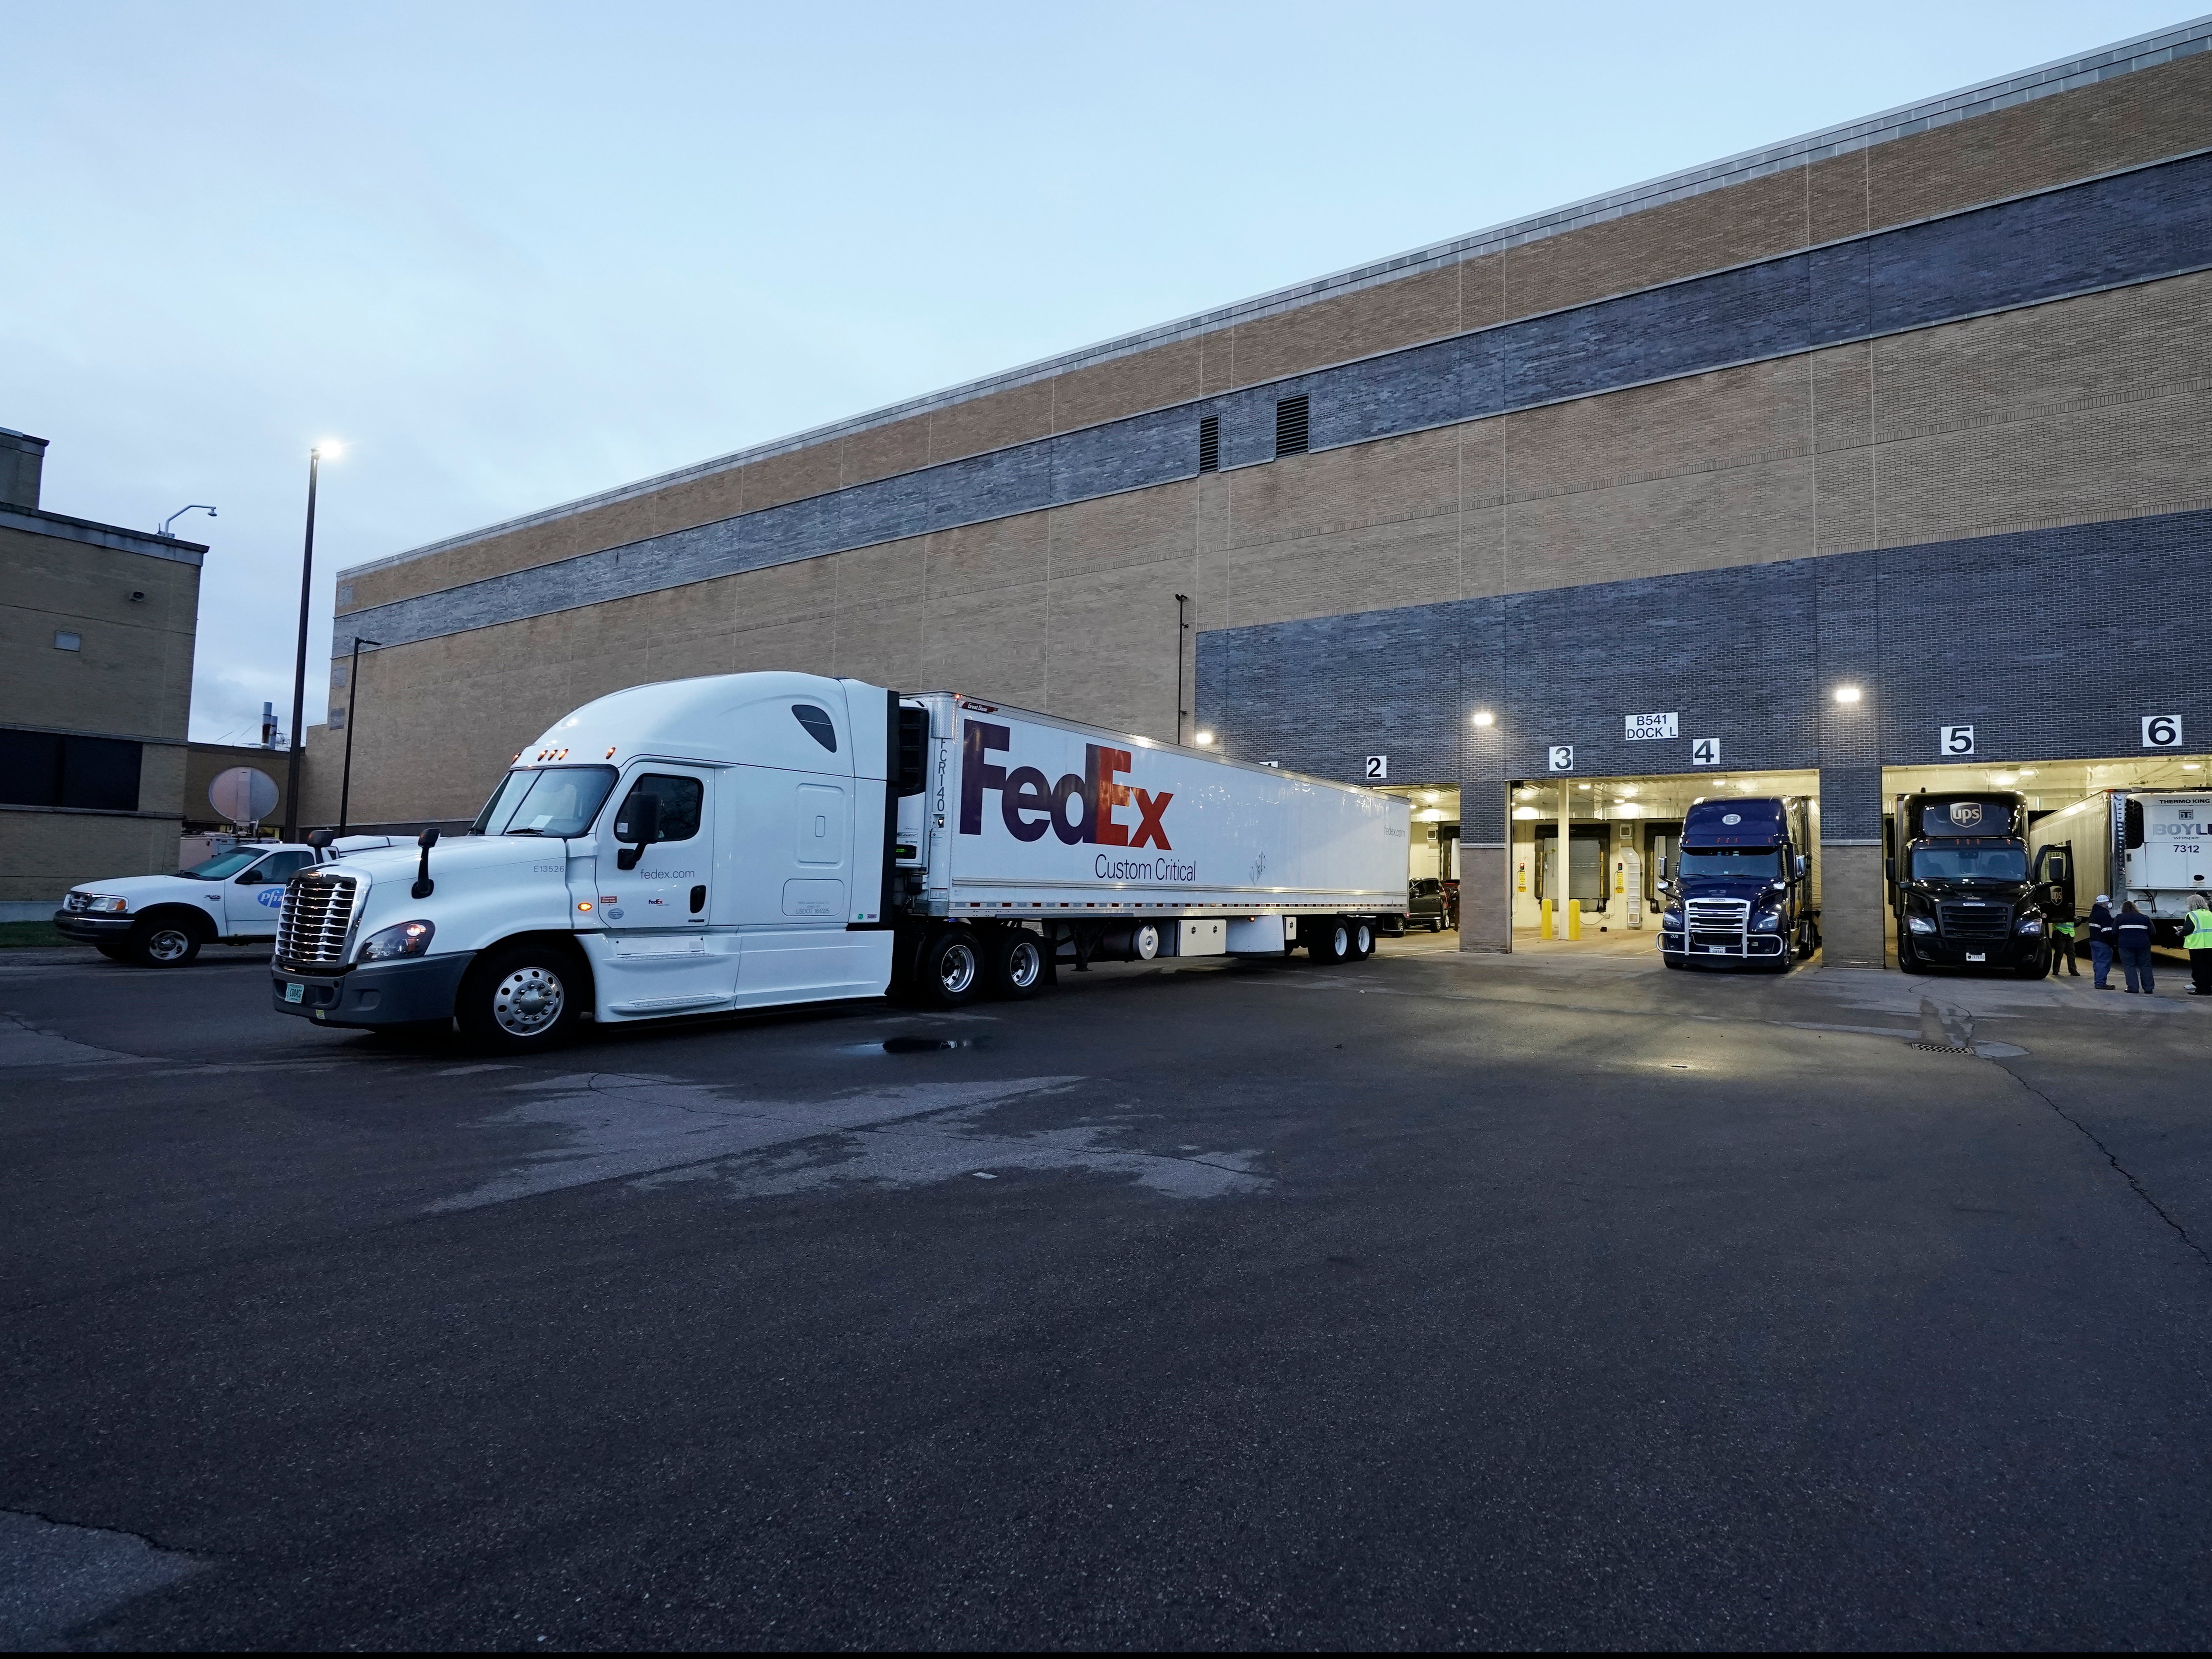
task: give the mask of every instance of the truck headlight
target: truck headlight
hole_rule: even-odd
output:
[[[1936,933],[1936,928],[1933,918],[1915,914],[1907,918],[1908,930],[1916,934],[1927,935]]]
[[[128,900],[123,896],[94,895],[89,899],[83,908],[88,911],[96,913],[121,914],[128,911]]]
[[[1775,932],[1780,927],[1781,920],[1779,909],[1768,909],[1759,912],[1753,916],[1751,925],[1753,931]]]
[[[2039,918],[2030,917],[2022,919],[2018,924],[2017,930],[2021,934],[2031,936],[2039,935],[2043,932],[2044,923]]]
[[[369,962],[420,956],[426,951],[434,934],[434,925],[428,920],[414,920],[386,927],[368,937],[361,949],[360,960]]]
[[[1662,929],[1680,931],[1683,925],[1683,917],[1681,912],[1671,909],[1663,913],[1661,921]]]

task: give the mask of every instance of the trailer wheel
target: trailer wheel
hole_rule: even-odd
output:
[[[993,994],[1017,1000],[1035,995],[1045,983],[1047,967],[1044,943],[1037,934],[1024,928],[1000,928],[983,945],[987,975]]]
[[[1376,935],[1371,921],[1363,919],[1352,922],[1351,929],[1351,960],[1366,960],[1374,953]]]
[[[983,959],[975,935],[967,928],[955,926],[942,928],[930,937],[919,957],[916,986],[921,996],[939,1007],[952,1008],[971,1002],[981,994],[983,980]]]
[[[1332,917],[1315,919],[1311,935],[1304,940],[1311,960],[1318,963],[1336,963],[1347,959],[1352,948],[1351,930],[1343,918]]]
[[[557,945],[527,939],[483,952],[465,976],[456,1000],[455,1015],[465,1039],[477,1048],[501,1053],[536,1053],[559,1047],[574,1036],[586,998],[586,976],[572,952]]]

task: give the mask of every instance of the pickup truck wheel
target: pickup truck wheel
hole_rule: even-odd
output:
[[[469,969],[458,995],[455,1013],[464,1036],[475,1047],[502,1053],[538,1052],[560,1046],[573,1036],[581,1014],[585,977],[569,953],[555,945],[527,942],[488,951]]]
[[[943,1008],[958,1007],[974,1000],[981,991],[983,978],[982,954],[975,934],[966,928],[954,927],[941,929],[927,941],[919,961],[916,986],[924,999]]]
[[[1038,935],[1025,929],[1003,928],[985,945],[985,966],[993,994],[1017,1000],[1033,996],[1042,988],[1047,974],[1043,943]]]
[[[1301,927],[1311,961],[1319,963],[1335,963],[1347,959],[1352,947],[1350,927],[1342,918],[1310,918],[1310,933],[1304,925]]]
[[[180,967],[191,963],[198,954],[204,938],[195,918],[189,920],[156,915],[140,921],[126,937],[124,948],[128,959],[147,968]]]

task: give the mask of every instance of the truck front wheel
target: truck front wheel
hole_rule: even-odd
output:
[[[537,1052],[558,1047],[573,1036],[585,1002],[585,975],[572,955],[556,945],[527,941],[485,951],[464,978],[454,1010],[463,1036],[475,1047],[503,1053]]]
[[[179,967],[190,964],[198,956],[204,940],[198,917],[155,915],[138,922],[126,937],[125,947],[129,959],[142,966],[150,968]]]
[[[981,991],[983,980],[983,959],[976,936],[966,927],[951,927],[939,930],[926,942],[918,963],[916,988],[924,999],[945,1008],[958,1007],[974,1000]]]

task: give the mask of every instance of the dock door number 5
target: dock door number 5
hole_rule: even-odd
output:
[[[1943,726],[1939,728],[1939,750],[1945,757],[1972,757],[1975,752],[1975,729],[1972,725]]]

